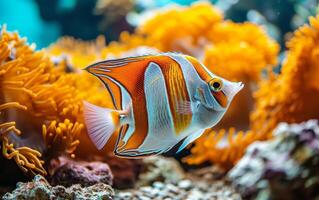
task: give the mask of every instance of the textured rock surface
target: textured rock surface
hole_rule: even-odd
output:
[[[242,194],[246,198],[265,200],[270,199],[291,200],[296,199],[319,199],[319,126],[317,120],[311,120],[304,123],[298,124],[280,124],[275,132],[275,137],[272,141],[255,143],[248,148],[246,154],[230,172],[229,176]]]
[[[96,161],[92,162],[80,161],[76,161],[65,157],[61,157],[50,165],[55,165],[51,171],[50,182],[53,185],[62,185],[68,187],[74,184],[79,184],[83,186],[89,186],[93,185],[97,183],[104,183],[112,186],[113,177],[112,173],[108,165],[108,164],[102,162]]]
[[[145,165],[143,172],[140,174],[138,182],[137,181],[137,186],[141,186],[150,185],[155,181],[159,181],[164,182],[162,181],[171,182],[176,182],[184,178],[185,174],[179,163],[174,159],[172,158],[168,158],[161,156],[151,156],[153,157],[148,157],[143,160],[143,162]]]
[[[74,199],[79,200],[96,199],[105,200],[109,200],[113,199],[114,192],[110,186],[102,183],[100,183],[87,187],[83,187],[79,184],[73,185],[68,188],[61,186],[51,186],[46,180],[46,179],[39,175],[36,175],[32,182],[22,183],[21,182],[17,184],[17,188],[11,193],[6,193],[3,197],[4,200],[17,200],[15,199],[22,200],[54,200],[58,199],[69,200]]]
[[[143,169],[144,164],[141,160],[135,159],[126,159],[115,157],[112,153],[107,156],[102,158],[97,158],[103,160],[103,162],[106,162],[110,167],[113,174],[114,179],[113,180],[113,187],[119,189],[123,189],[132,188],[136,185],[135,184],[138,179],[139,175]]]
[[[175,180],[168,178],[163,181],[157,181],[153,182],[150,186],[142,186],[135,190],[119,191],[115,196],[115,200],[149,200],[153,199],[158,200],[221,200],[241,200],[240,195],[225,181],[219,178],[222,177],[218,175],[218,181],[216,178],[216,174],[221,174],[224,172],[218,172],[212,167],[194,171],[189,173],[191,175],[184,175],[185,179]]]

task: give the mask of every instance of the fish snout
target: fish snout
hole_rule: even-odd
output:
[[[226,81],[224,85],[223,91],[227,97],[230,102],[236,94],[244,87],[244,84],[241,82],[234,82]]]

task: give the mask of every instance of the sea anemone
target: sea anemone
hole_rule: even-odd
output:
[[[15,161],[21,169],[25,172],[29,171],[33,174],[39,173],[42,174],[46,174],[46,172],[42,165],[43,165],[43,161],[42,161],[38,158],[41,157],[41,153],[33,149],[26,147],[21,147],[15,148],[13,144],[9,142],[8,135],[10,132],[14,134],[19,135],[21,134],[20,130],[19,130],[15,127],[16,123],[13,121],[9,122],[1,122],[0,125],[0,139],[2,142],[1,146],[2,150],[2,155],[7,159],[14,159]],[[26,110],[27,108],[23,106],[16,102],[8,102],[10,103],[5,103],[0,105],[0,115],[4,109],[11,108]]]
[[[20,121],[18,122],[15,116],[23,115],[27,112],[32,113],[35,118],[38,113],[36,107],[42,105],[46,102],[40,101],[34,101],[33,105],[30,102],[31,99],[38,98],[39,91],[37,86],[49,81],[55,78],[54,75],[50,76],[47,72],[51,66],[48,66],[45,61],[41,52],[33,53],[32,47],[25,45],[25,41],[19,38],[18,33],[8,33],[4,27],[1,31],[0,42],[0,47],[1,51],[0,56],[0,83],[1,91],[0,96],[1,130],[2,154],[6,159],[14,159],[20,168],[24,171],[28,171],[32,173],[46,173],[42,165],[44,163],[38,158],[42,156],[40,152],[21,143],[28,141],[25,134],[23,134],[24,138],[20,140],[16,139],[21,137],[23,132]],[[31,146],[38,146],[31,142]],[[31,133],[35,132],[27,130]]]
[[[83,113],[82,102],[85,99],[99,105],[104,105],[108,98],[104,93],[99,91],[104,86],[96,80],[83,73],[67,73],[67,62],[60,58],[53,63],[46,52],[33,50],[34,47],[26,44],[25,40],[20,39],[17,33],[11,33],[2,28],[0,40],[0,47],[1,51],[0,58],[1,116],[1,137],[3,153],[4,157],[10,159],[14,158],[20,168],[31,173],[46,173],[42,166],[43,162],[40,159],[42,153],[48,156],[64,153],[73,154],[79,142],[78,138],[82,135],[86,135],[83,121],[82,111]]]

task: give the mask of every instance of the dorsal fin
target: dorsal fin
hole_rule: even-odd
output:
[[[87,71],[96,76],[104,83],[112,98],[113,104],[116,109],[122,109],[127,105],[121,105],[121,91],[119,85],[123,86],[131,96],[133,92],[134,87],[133,86],[137,84],[139,76],[143,75],[148,62],[146,61],[149,56],[139,56],[137,57],[132,57],[116,59],[103,61],[95,63],[85,68]]]
[[[202,80],[206,82],[207,82],[212,79],[211,72],[209,72],[209,70],[201,64],[198,60],[191,56],[186,56],[186,58],[193,66]]]
[[[92,74],[98,77],[111,89],[111,83],[116,83],[114,84],[122,85],[131,95],[140,77],[143,77],[143,74],[150,60],[151,59],[146,59],[152,56],[139,56],[137,57],[122,58],[120,59],[108,60],[95,63],[87,67],[86,70]]]

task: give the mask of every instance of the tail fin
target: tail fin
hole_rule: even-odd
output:
[[[101,150],[105,145],[109,139],[119,126],[120,125],[119,116],[119,112],[115,110],[99,107],[89,103],[85,101],[83,101],[84,109],[84,117],[89,137],[97,148],[97,149]]]

